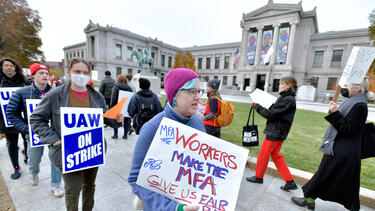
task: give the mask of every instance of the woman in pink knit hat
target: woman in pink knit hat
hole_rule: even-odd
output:
[[[137,195],[144,203],[144,211],[165,210],[190,211],[198,210],[200,206],[195,206],[183,204],[179,204],[157,193],[137,185],[136,183],[140,169],[142,165],[143,161],[155,134],[163,117],[167,117],[168,118],[204,132],[205,132],[205,128],[203,122],[196,114],[201,93],[199,80],[199,76],[192,70],[183,68],[171,69],[166,76],[164,81],[166,96],[168,102],[165,107],[164,111],[158,114],[144,125],[141,130],[135,149],[131,168],[128,180],[133,189],[133,193]]]

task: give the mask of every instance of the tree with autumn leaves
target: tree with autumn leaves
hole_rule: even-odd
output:
[[[175,57],[175,61],[173,67],[172,67],[173,69],[178,68],[185,68],[193,70],[195,72],[196,72],[196,68],[194,64],[195,62],[195,61],[190,51],[183,52],[179,51],[178,50]]]
[[[44,59],[43,53],[40,49],[42,42],[38,35],[38,33],[42,27],[39,15],[37,10],[32,10],[29,6],[26,0],[0,0],[0,57],[9,57],[15,59],[23,67],[27,67],[34,61],[38,61]]]

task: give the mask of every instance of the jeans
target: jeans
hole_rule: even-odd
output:
[[[18,150],[18,141],[19,133],[5,133],[7,143],[8,153],[12,163],[14,169],[19,167]]]
[[[95,182],[99,166],[94,168],[92,168],[74,172],[65,174],[63,176],[65,187],[65,201],[67,210],[72,211],[78,211],[78,206],[80,193],[82,189],[82,211],[91,211],[94,206]]]
[[[130,126],[131,119],[127,117],[125,117],[124,120],[123,124],[124,130],[124,136],[127,136],[128,134],[128,133]],[[114,135],[117,136],[118,134],[118,128],[114,128]]]
[[[30,174],[35,175],[37,175],[40,171],[40,164],[43,154],[44,150],[44,146],[38,147],[32,147],[30,146],[30,142],[28,142],[28,162],[29,170]],[[51,163],[51,187],[55,187],[60,185],[62,177],[62,174],[60,169],[56,167]]]

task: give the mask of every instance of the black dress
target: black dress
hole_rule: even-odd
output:
[[[356,103],[349,112],[345,118],[339,112],[335,112],[325,117],[330,122],[338,132],[335,141],[333,150],[335,155],[324,155],[318,170],[309,182],[302,187],[302,189],[306,198],[310,197],[314,199],[318,198],[342,204],[346,208],[350,210],[359,210],[360,206],[359,196],[360,180],[361,159],[360,155],[361,151],[361,138],[368,112],[366,103]]]

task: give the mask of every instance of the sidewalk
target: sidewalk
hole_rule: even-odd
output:
[[[105,137],[108,143],[108,147],[105,166],[100,167],[96,183],[95,205],[94,210],[99,211],[134,211],[133,202],[134,196],[131,191],[131,188],[127,181],[137,136],[133,135],[126,140],[119,139],[113,140],[110,138],[113,132],[112,128],[104,128]],[[49,185],[50,181],[50,162],[48,156],[48,150],[46,147],[41,165],[41,171],[39,175],[40,181],[38,186],[32,187],[29,182],[30,174],[20,155],[20,162],[22,169],[22,175],[19,180],[10,180],[11,168],[11,164],[6,148],[5,139],[0,140],[0,170],[3,176],[16,209],[20,211],[55,211],[65,210],[65,206],[64,197],[57,199],[51,194]],[[236,211],[283,211],[308,210],[294,205],[289,199],[293,196],[302,196],[302,192],[300,188],[296,191],[286,192],[282,191],[279,187],[285,184],[283,180],[270,174],[265,175],[263,185],[246,182],[245,178],[255,174],[254,170],[246,168],[244,174],[237,202]],[[339,204],[318,200],[316,200],[316,211],[336,211],[345,210],[345,208]],[[361,211],[375,211],[374,209],[365,206],[361,206]],[[119,129],[119,135],[121,138],[123,130]],[[21,140],[18,147],[22,148]]]

